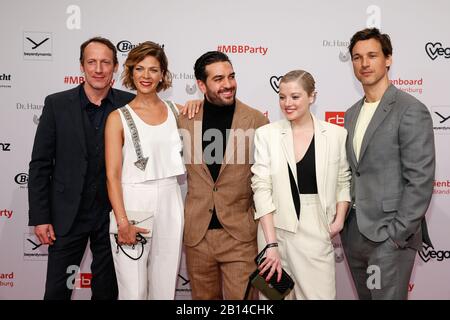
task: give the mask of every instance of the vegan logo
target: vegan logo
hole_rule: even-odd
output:
[[[425,46],[425,50],[430,59],[434,61],[434,60],[440,56],[444,56],[446,59],[450,59],[450,47],[444,48],[441,42],[437,42],[433,43],[432,42],[428,42]]]
[[[283,76],[271,76],[269,81],[272,88],[278,95],[279,92],[279,84],[282,77]]]
[[[446,259],[450,259],[450,251],[448,250],[434,250],[433,246],[429,246],[425,243],[421,251],[419,251],[419,255],[422,260],[426,263],[432,259],[434,259],[440,262],[441,262]]]

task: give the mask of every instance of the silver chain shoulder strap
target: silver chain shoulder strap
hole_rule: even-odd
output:
[[[129,111],[126,107],[127,106],[124,106],[118,109],[122,112],[122,113],[126,121],[128,127],[130,131],[133,143],[137,157],[138,160],[134,163],[137,168],[143,171],[145,171],[146,166],[148,159],[148,157],[144,158],[140,142],[138,131],[136,127],[133,119]]]

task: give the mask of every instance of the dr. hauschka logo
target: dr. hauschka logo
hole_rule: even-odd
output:
[[[436,250],[431,246],[426,245],[428,244],[424,244],[422,249],[419,253],[420,258],[426,263],[430,261],[432,259],[441,262],[447,259],[450,259],[450,251],[448,250]]]
[[[192,95],[194,95],[196,93],[197,89],[197,87],[195,83],[191,84],[193,85],[186,84],[185,90],[187,94]]]
[[[344,120],[345,112],[343,111],[326,111],[325,114],[325,121],[338,125],[342,127],[344,126]]]
[[[16,102],[16,110],[23,111],[28,111],[43,110],[41,109],[45,106],[42,104],[37,104],[30,102]]]
[[[23,233],[23,245],[24,255],[23,259],[27,261],[44,261],[48,259],[48,245],[42,245],[39,240],[34,234],[28,233]]]
[[[255,54],[265,56],[268,52],[268,47],[258,46],[246,44],[221,44],[217,46],[217,51],[225,53],[242,54]]]
[[[338,56],[340,61],[342,62],[346,62],[350,60],[350,54],[347,49],[349,44],[349,41],[337,40],[330,40],[326,39],[328,40],[322,40],[322,46],[328,48],[337,48],[339,53]]]
[[[426,43],[425,48],[426,53],[430,59],[434,61],[436,59],[439,57],[444,57],[445,59],[449,59],[450,57],[450,47],[444,47],[442,43],[440,42],[430,42]]]
[[[450,106],[432,106],[431,109],[431,114],[433,121],[433,127],[435,131],[436,134],[450,134]]]
[[[185,92],[190,95],[194,95],[197,91],[197,86],[195,82],[195,76],[193,73],[179,72],[172,72],[171,75],[173,80],[177,81],[182,80],[188,80],[185,85]]]
[[[344,253],[343,249],[342,244],[340,241],[334,240],[336,241],[332,241],[333,246],[334,250],[335,262],[337,263],[341,263],[343,260],[344,262]]]
[[[14,287],[14,283],[15,277],[14,272],[9,272],[11,273],[0,273],[0,288],[3,287]]]
[[[14,181],[22,188],[26,188],[28,186],[26,186],[28,182],[28,174],[26,173],[19,173],[14,177]]]
[[[11,144],[6,142],[1,142],[0,145],[0,151],[7,152],[11,151]]]
[[[24,54],[23,56],[24,60],[52,60],[52,34],[48,32],[43,32],[23,31],[23,44]]]
[[[448,180],[435,180],[433,184],[433,195],[450,195],[450,180],[446,179]]]
[[[349,52],[348,51],[344,52],[340,51],[339,54],[339,60],[342,62],[346,62],[350,60],[351,56]]]
[[[0,88],[11,88],[11,74],[0,73]]]
[[[390,79],[391,84],[395,85],[399,90],[413,94],[421,95],[423,92],[423,78],[413,79],[403,79],[399,77],[399,78],[394,79]]]
[[[40,120],[40,116],[39,116],[35,114],[34,116],[33,114],[33,121],[35,125],[38,125]]]
[[[282,77],[283,76],[271,76],[269,80],[269,82],[273,90],[278,94],[279,92],[279,87],[280,81]]]

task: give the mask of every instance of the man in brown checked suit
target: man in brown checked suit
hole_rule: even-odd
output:
[[[237,86],[234,71],[230,60],[224,53],[214,51],[203,54],[196,62],[194,68],[198,86],[205,96],[203,106],[191,121],[186,117],[180,117],[179,123],[184,145],[183,149],[187,171],[188,191],[186,196],[185,211],[184,243],[186,247],[186,263],[191,286],[193,299],[243,299],[249,276],[256,268],[254,260],[257,253],[256,234],[256,223],[254,219],[250,169],[253,157],[253,138],[255,129],[267,123],[267,118],[260,112],[244,104],[235,98]]]

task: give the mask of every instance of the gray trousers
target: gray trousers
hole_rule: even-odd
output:
[[[358,228],[356,214],[353,208],[349,214],[344,227],[341,233],[341,239],[346,257],[355,285],[360,300],[404,300],[408,298],[408,286],[414,264],[416,254],[416,250],[412,248],[397,248],[396,244],[389,238],[382,242],[373,242],[361,234]]]

